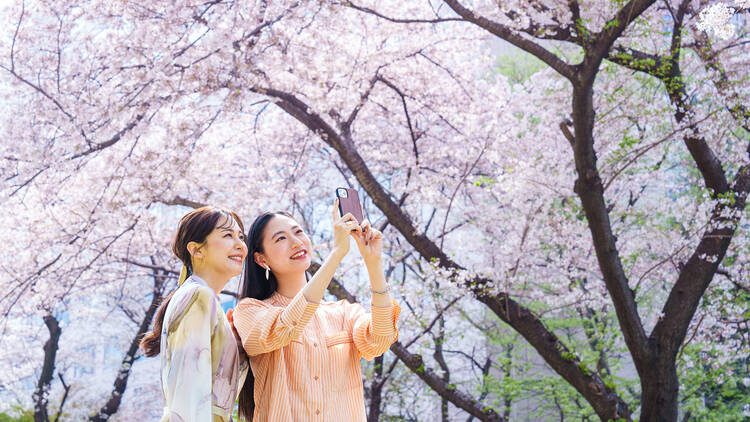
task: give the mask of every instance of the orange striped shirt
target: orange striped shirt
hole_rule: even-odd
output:
[[[277,293],[262,301],[248,298],[240,300],[233,314],[233,322],[248,354],[255,379],[254,388],[255,410],[253,422],[366,421],[360,358],[370,360],[384,353],[398,337],[396,323],[401,309],[393,299],[390,307],[372,307],[368,314],[360,304],[346,301],[313,303],[307,301],[301,291],[292,300]]]

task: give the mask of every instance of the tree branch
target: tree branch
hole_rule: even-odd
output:
[[[96,144],[92,147],[80,153],[76,154],[69,158],[71,161],[76,159],[104,149],[115,144],[121,139],[123,135],[130,131],[142,120],[146,113],[139,114],[130,122],[123,128],[116,133],[106,141],[98,144]]]
[[[417,143],[422,134],[421,133],[417,134],[414,129],[408,109],[406,101],[406,95],[394,84],[385,78],[383,77],[378,77],[377,80],[380,81],[397,93],[400,97],[406,121],[413,147],[413,151],[415,156],[415,164],[418,168],[419,164],[419,153]]]
[[[624,67],[647,74],[660,80],[663,84],[675,109],[674,113],[676,121],[681,124],[685,119],[692,131],[684,136],[683,140],[703,177],[706,187],[710,189],[713,197],[727,192],[729,187],[721,161],[711,149],[703,136],[701,136],[694,120],[694,112],[688,98],[680,65],[681,36],[683,29],[683,21],[688,2],[684,1],[677,10],[676,20],[674,24],[670,55],[663,57],[629,48],[616,47],[608,55],[609,60]]]
[[[719,59],[719,53],[712,50],[710,40],[706,34],[702,31],[695,34],[696,39],[694,49],[703,62],[706,68],[715,71],[718,75],[718,79],[712,79],[712,80],[718,91],[727,96],[735,104],[726,108],[733,117],[746,131],[750,132],[750,109],[743,104],[739,96],[737,91],[730,91],[731,84]]]
[[[59,378],[64,390],[63,396],[60,403],[58,410],[55,417],[54,422],[58,422],[60,415],[61,415],[71,387],[70,385],[65,383],[63,376],[59,371],[58,374],[58,378]]]
[[[574,67],[564,62],[551,52],[538,44],[522,36],[508,27],[499,23],[474,14],[475,13],[465,7],[456,0],[444,0],[452,10],[465,20],[478,26],[521,49],[535,56],[544,62],[561,75],[572,81],[576,79],[576,72]]]
[[[595,37],[595,41],[592,53],[593,63],[598,68],[600,62],[607,55],[615,41],[620,37],[633,20],[639,16],[653,4],[656,0],[631,0],[619,10],[611,20],[607,22],[603,30]]]
[[[205,204],[178,196],[168,200],[162,200],[157,201],[167,205],[178,205],[187,207],[195,209],[195,208],[199,208],[205,205]]]
[[[714,208],[709,224],[696,249],[682,269],[674,285],[662,310],[663,317],[656,324],[650,337],[664,348],[663,352],[670,353],[675,356],[686,335],[691,320],[704,293],[723,259],[743,213],[750,188],[750,165],[745,165],[739,170],[731,187],[732,196],[720,199]]]
[[[625,341],[633,357],[639,373],[643,376],[646,371],[645,364],[648,358],[648,347],[646,335],[638,312],[634,293],[631,289],[620,258],[607,207],[605,203],[603,184],[596,163],[596,155],[594,150],[593,129],[594,121],[593,116],[592,84],[573,86],[573,117],[575,134],[574,155],[577,177],[573,189],[579,197],[585,213],[597,259],[607,290],[610,294]]]
[[[457,21],[463,21],[463,19],[457,18],[447,18],[425,19],[402,19],[386,16],[376,11],[369,8],[357,5],[349,1],[344,1],[341,5],[366,13],[373,15],[390,22],[397,23],[435,23]]]

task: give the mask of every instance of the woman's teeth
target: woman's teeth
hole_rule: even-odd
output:
[[[293,259],[297,259],[302,258],[306,256],[306,250],[305,252],[304,250],[297,253],[296,253],[289,258]]]
[[[241,263],[243,259],[239,256],[230,256],[229,259],[235,261],[235,262],[239,262]]]

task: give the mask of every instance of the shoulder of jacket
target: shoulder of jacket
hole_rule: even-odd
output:
[[[169,307],[168,324],[172,324],[178,321],[184,316],[187,311],[197,305],[206,313],[210,312],[213,308],[212,305],[215,301],[215,294],[209,287],[191,283],[191,284],[180,286],[170,301]]]

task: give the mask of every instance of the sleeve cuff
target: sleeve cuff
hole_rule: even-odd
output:
[[[374,336],[387,337],[391,337],[396,331],[396,323],[401,310],[400,306],[391,298],[391,306],[387,307],[383,307],[371,306],[372,324],[372,332]]]

